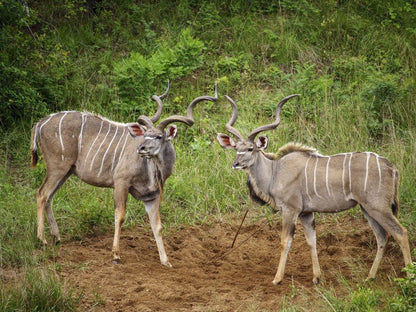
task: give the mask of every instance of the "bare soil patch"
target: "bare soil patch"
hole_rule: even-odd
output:
[[[173,268],[166,268],[161,265],[151,230],[145,226],[132,229],[123,229],[120,242],[122,262],[116,265],[111,263],[111,250],[113,235],[111,231],[101,236],[91,237],[79,242],[63,243],[56,260],[60,265],[60,274],[64,281],[84,292],[81,303],[82,310],[105,311],[236,311],[280,310],[282,299],[294,296],[294,289],[301,289],[302,293],[316,294],[312,281],[310,251],[304,237],[302,227],[298,225],[288,260],[284,282],[278,286],[272,285],[280,254],[280,219],[271,225],[262,221],[252,221],[244,225],[232,252],[230,246],[238,227],[239,220],[230,223],[222,222],[176,229],[164,234],[165,245]],[[347,280],[358,280],[366,277],[375,255],[376,243],[372,232],[364,218],[345,216],[340,220],[328,218],[317,220],[318,250],[324,285],[342,291],[339,277],[343,276]],[[392,277],[403,276],[401,270],[403,263],[402,255],[397,245],[390,240],[377,277],[377,284]],[[308,306],[310,311],[321,310],[315,303],[301,298],[303,307]]]

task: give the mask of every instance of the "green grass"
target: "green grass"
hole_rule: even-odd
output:
[[[31,269],[19,271],[19,278],[3,286],[0,290],[0,311],[46,311],[50,312],[57,311],[74,311],[76,308],[81,295],[76,293],[71,287],[64,287],[57,274],[53,271],[46,269]]]
[[[30,128],[39,117],[61,109],[75,109],[93,111],[122,122],[133,122],[142,113],[151,114],[156,107],[147,97],[164,90],[167,78],[171,78],[171,89],[162,118],[174,113],[184,114],[187,104],[197,95],[213,93],[213,83],[218,82],[220,99],[217,103],[199,104],[195,111],[196,121],[192,129],[180,124],[178,138],[174,141],[177,157],[174,173],[166,183],[161,211],[165,229],[207,222],[243,211],[250,205],[244,175],[231,169],[234,153],[220,149],[215,134],[224,131],[232,109],[222,95],[229,94],[238,104],[239,118],[235,126],[245,135],[256,127],[271,122],[277,102],[288,94],[299,93],[302,97],[289,101],[283,109],[281,123],[277,130],[268,133],[271,153],[289,141],[298,141],[315,147],[323,154],[357,151],[373,151],[388,158],[400,171],[400,220],[408,229],[412,243],[416,238],[415,192],[416,144],[416,85],[414,69],[416,65],[416,10],[408,3],[385,1],[261,1],[248,2],[244,1],[144,1],[139,5],[124,1],[93,2],[77,1],[30,3],[31,17],[26,16],[19,3],[7,0],[0,3],[2,20],[0,54],[0,198],[0,267],[21,272],[16,282],[6,283],[0,278],[1,296],[0,311],[31,310],[37,305],[39,311],[75,310],[78,296],[50,270],[42,270],[41,278],[34,273],[53,253],[53,248],[40,253],[36,239],[36,210],[35,193],[43,178],[45,169],[42,161],[35,170],[29,168]],[[80,239],[90,234],[113,230],[113,191],[89,186],[72,177],[55,196],[53,208],[64,241]],[[384,290],[348,284],[349,298],[320,289],[319,306],[342,311],[371,310],[377,305],[373,300],[384,300]],[[125,227],[139,223],[148,224],[143,204],[129,198]],[[288,296],[282,304],[282,311],[300,311]],[[49,299],[40,290],[54,294]],[[403,297],[403,292],[397,291],[398,300]]]

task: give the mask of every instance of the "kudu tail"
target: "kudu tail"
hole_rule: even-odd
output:
[[[392,210],[392,213],[397,217],[399,209],[398,194],[399,175],[398,171],[396,170],[394,170],[394,190],[394,194],[393,201],[391,206]]]
[[[32,131],[32,135],[31,152],[31,167],[35,167],[38,161],[37,144],[37,136],[38,124],[37,124],[33,127]]]

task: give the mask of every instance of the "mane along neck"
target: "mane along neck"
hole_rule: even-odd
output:
[[[277,153],[267,153],[263,151],[262,152],[265,157],[271,160],[276,160],[281,158],[284,156],[293,152],[303,152],[312,155],[320,155],[320,154],[315,148],[296,142],[290,142],[279,148],[279,149]]]

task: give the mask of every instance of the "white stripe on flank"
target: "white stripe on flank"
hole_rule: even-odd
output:
[[[116,130],[114,135],[107,148],[107,149],[104,154],[102,160],[99,172],[98,172],[97,176],[100,176],[101,173],[103,168],[104,161],[109,150],[116,136],[117,136],[118,130],[119,129],[118,126],[116,126]]]
[[[95,143],[100,135],[100,134],[102,130],[103,125],[103,121],[101,121],[101,123],[99,131],[96,137],[91,145],[89,150],[85,158],[84,164],[84,168],[85,167],[88,157]]]
[[[367,182],[368,178],[369,162],[371,154],[370,152],[366,152],[367,156],[366,165],[366,172],[364,184],[364,193],[366,190]]]
[[[65,112],[63,116],[62,116],[60,120],[58,129],[60,141],[62,151],[62,155],[61,156],[63,161],[64,159],[64,150],[65,150],[62,137],[62,124],[63,120],[66,116],[68,112]]]
[[[314,171],[314,180],[313,178],[314,184],[314,189],[315,195],[319,197],[320,198],[321,198],[323,197],[319,195],[317,191],[316,184],[316,177],[317,167],[319,159],[319,157],[316,157],[316,161]]]
[[[326,167],[326,185],[327,191],[329,196],[331,196],[329,186],[329,165],[331,157],[332,156],[328,156],[328,159]]]
[[[342,180],[343,191],[345,198],[347,195],[346,196],[345,185],[345,167],[346,159],[348,154],[343,154],[345,155],[344,158],[343,165]]]
[[[115,148],[113,155],[111,170],[113,170],[114,166],[115,158],[117,154],[117,150],[119,145],[121,141],[124,136],[126,129],[125,125],[123,128],[123,133],[122,133],[118,142]]]
[[[98,148],[90,164],[90,170],[92,170],[93,165],[95,161],[95,159],[98,154],[99,153],[102,146],[106,140],[111,128],[111,124],[109,123],[108,131],[107,132],[104,138]]]
[[[78,154],[80,153],[82,146],[82,139],[83,131],[86,120],[87,114],[85,113],[81,113],[81,128],[78,140]]]
[[[351,163],[353,155],[353,153],[350,153],[349,166],[349,186],[350,196],[352,196],[352,187],[351,172]]]
[[[309,195],[308,186],[308,179],[307,172],[308,164],[312,156],[309,156],[309,157],[306,163],[305,168],[305,179],[306,193],[310,200],[311,200],[311,196]]]
[[[118,163],[119,163],[122,157],[124,151],[125,145],[126,147],[127,140],[129,136],[129,133],[126,134],[126,138],[125,140],[121,151],[119,156]]]
[[[378,192],[380,191],[381,183],[381,170],[379,160],[379,155],[375,154],[376,155],[376,159],[378,168],[379,177]]]
[[[47,120],[40,126],[39,131],[39,136],[41,136],[41,132],[44,125],[45,125],[50,121],[52,117],[56,115],[58,113],[53,113],[55,114],[51,114]]]

